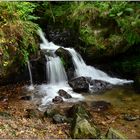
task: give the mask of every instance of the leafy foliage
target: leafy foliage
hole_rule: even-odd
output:
[[[25,2],[0,2],[0,26],[1,24],[0,31],[0,37],[1,55],[2,59],[1,63],[1,67],[5,66],[5,70],[9,70],[7,69],[15,62],[20,65],[21,65],[25,64],[28,59],[29,55],[30,54],[34,52],[37,48],[37,36],[36,32],[38,28],[38,25],[32,22],[31,20],[34,20],[38,18],[34,16],[32,16],[33,9],[34,11],[35,6],[33,3]]]
[[[80,40],[86,45],[82,46],[81,49],[86,48],[83,50],[90,49],[90,51],[94,50],[104,50],[105,55],[106,54],[110,54],[121,53],[125,51],[130,47],[135,44],[136,44],[140,43],[140,31],[139,33],[140,20],[139,15],[140,3],[136,2],[128,2],[124,1],[120,2],[101,2],[95,1],[97,2],[61,2],[57,3],[49,2],[44,2],[44,6],[46,10],[44,15],[41,15],[48,19],[48,22],[54,23],[56,25],[60,25],[66,27],[72,27],[72,29],[78,28],[80,36]],[[89,46],[91,47],[86,47]]]

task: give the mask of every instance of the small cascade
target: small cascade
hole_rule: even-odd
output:
[[[116,78],[113,78],[108,75],[102,71],[97,69],[92,66],[90,66],[86,65],[83,59],[79,53],[77,52],[72,48],[64,48],[69,51],[69,52],[72,57],[73,62],[75,69],[75,73],[76,77],[84,76],[85,77],[91,77],[93,79],[105,81],[114,85],[121,85],[126,83],[130,83],[134,81],[130,80],[128,80]]]
[[[31,69],[30,63],[31,62],[27,61],[28,71],[29,71],[30,83],[29,90],[33,90],[34,89],[33,82]]]
[[[60,57],[56,56],[57,57],[47,56],[46,55],[47,60],[46,64],[47,78],[48,84],[57,84],[66,83],[67,79],[67,76],[63,65],[61,61]]]

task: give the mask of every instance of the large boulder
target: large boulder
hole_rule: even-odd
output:
[[[79,78],[75,78],[71,80],[68,82],[71,87],[73,88],[73,91],[78,92],[88,92],[89,90],[89,83],[88,83],[86,78],[84,77],[77,77]]]

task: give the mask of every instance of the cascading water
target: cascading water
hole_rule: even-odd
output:
[[[48,56],[50,57],[45,56],[47,57],[47,63],[46,61],[47,65],[46,63],[47,78],[48,84],[56,84],[65,83],[67,80],[67,76],[63,65],[61,61],[60,57],[57,56],[57,57]]]
[[[27,63],[29,73],[30,81],[30,85],[28,89],[31,90],[33,90],[34,89],[33,82],[31,69],[30,62],[28,60]]]
[[[49,56],[45,55],[46,59],[46,74],[47,84],[43,84],[38,86],[37,88],[41,93],[47,95],[43,98],[42,99],[42,104],[43,106],[48,104],[52,103],[52,99],[56,96],[58,96],[58,92],[61,88],[62,89],[66,91],[74,98],[70,99],[65,99],[63,98],[64,101],[73,101],[82,100],[84,99],[82,95],[74,93],[72,90],[72,88],[68,85],[67,76],[65,70],[65,69],[60,58],[60,57],[55,54],[55,50],[59,48],[60,46],[55,45],[53,42],[49,42],[46,40],[42,31],[39,31],[39,34],[43,42],[43,43],[40,44],[40,47],[42,50],[47,49],[49,53]]]
[[[41,40],[42,38],[43,43],[40,44],[40,48],[43,50],[44,49],[49,51],[51,55],[49,56],[45,56],[47,61],[46,64],[46,72],[48,83],[46,84],[40,85],[38,88],[39,90],[44,92],[46,96],[42,99],[42,105],[46,105],[51,103],[53,98],[56,96],[58,96],[58,91],[59,89],[63,89],[69,93],[74,98],[81,100],[83,99],[83,96],[79,94],[74,93],[71,88],[68,84],[67,77],[64,67],[62,64],[60,57],[56,56],[55,51],[62,46],[55,45],[53,42],[48,42],[44,36],[43,32],[40,29],[39,33]],[[105,81],[115,85],[121,85],[125,83],[130,83],[134,81],[129,80],[114,78],[111,77],[102,71],[94,68],[94,67],[86,65],[80,54],[75,51],[74,49],[70,48],[66,48],[62,47],[65,49],[69,52],[72,57],[72,59],[75,69],[75,76],[77,77],[81,76],[90,77],[93,79],[95,79]],[[64,100],[66,100],[65,98]]]
[[[72,57],[73,62],[75,69],[75,75],[78,77],[82,76],[87,77],[91,77],[93,79],[105,81],[114,85],[121,85],[125,83],[130,83],[134,81],[130,80],[127,80],[123,79],[113,78],[108,75],[102,71],[95,68],[91,66],[86,65],[80,54],[73,49],[71,48],[66,48],[64,49],[68,50]]]

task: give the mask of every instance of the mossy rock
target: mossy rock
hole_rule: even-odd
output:
[[[93,139],[100,138],[100,132],[94,124],[88,123],[90,122],[86,119],[82,117],[77,114],[73,121],[72,122],[72,130],[71,134],[72,138],[77,139],[81,139],[85,138],[83,139],[88,139],[92,138]]]
[[[55,53],[60,57],[65,68],[67,70],[72,67],[75,67],[73,65],[72,58],[68,51],[63,48],[58,48],[60,49],[57,49]]]

